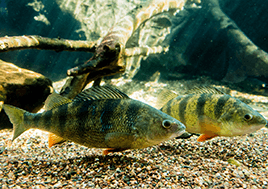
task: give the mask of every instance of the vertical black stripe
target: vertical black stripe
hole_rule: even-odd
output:
[[[129,132],[130,133],[132,128],[136,122],[136,119],[140,113],[142,107],[143,108],[147,104],[141,104],[141,102],[139,101],[133,101],[130,103],[128,103],[129,105],[126,110],[124,117],[126,120],[125,125],[126,125],[125,129],[126,127],[126,132]]]
[[[211,98],[212,94],[203,93],[205,94],[201,94],[199,98],[197,99],[196,112],[196,113],[198,117],[202,115],[204,115],[204,109],[206,101],[206,100]]]
[[[160,110],[169,115],[171,115],[171,105],[174,100],[171,100],[167,102]]]
[[[89,121],[90,118],[91,120],[93,116],[89,112],[89,108],[93,105],[91,104],[95,102],[93,101],[79,101],[81,102],[77,102],[75,105],[77,108],[77,112],[73,112],[74,115],[75,113],[75,117],[77,124],[75,127],[76,127],[76,131],[78,135],[79,137],[80,135],[80,139],[86,139],[87,137],[88,131],[91,129],[88,127],[86,127],[86,125]]]
[[[31,124],[31,121],[33,121],[35,129],[36,128],[40,127],[38,126],[41,125],[40,122],[42,120],[41,116],[42,118],[42,114],[34,114],[26,112],[24,115],[24,117],[25,121],[29,124]]]
[[[118,119],[118,105],[120,105],[120,99],[113,100],[109,99],[111,100],[105,100],[105,101],[102,108],[103,112],[101,114],[100,121],[102,126],[100,131],[105,132],[113,127],[114,121],[114,120]]]
[[[221,115],[223,112],[222,113],[223,109],[223,108],[226,103],[231,97],[228,95],[225,95],[221,96],[218,100],[216,105],[214,109],[215,118],[218,119],[219,119]]]
[[[54,116],[58,115],[59,123],[59,130],[62,135],[65,132],[67,119],[68,113],[68,104],[66,104],[61,106],[57,108],[52,109],[56,112],[54,112]]]
[[[49,131],[51,127],[52,123],[52,115],[53,115],[51,110],[47,111],[45,111],[42,116],[44,117],[44,123],[45,129]]]
[[[180,101],[179,106],[179,118],[180,118],[179,120],[183,123],[185,124],[185,113],[186,109],[189,99],[193,97],[193,95],[187,95],[184,99]]]

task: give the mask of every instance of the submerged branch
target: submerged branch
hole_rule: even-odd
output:
[[[54,38],[48,38],[34,35],[32,36],[23,35],[25,36],[0,37],[0,52],[5,52],[13,50],[33,49],[48,50],[53,50],[58,52],[61,51],[80,51],[95,52],[95,43],[87,41],[73,40],[62,39]]]
[[[179,9],[182,9],[187,1],[188,0],[154,0],[149,2],[143,6],[139,6],[131,11],[123,18],[111,28],[107,35],[105,36],[100,44],[96,49],[95,54],[89,61],[85,62],[83,66],[79,66],[68,70],[67,75],[72,76],[78,75],[86,73],[92,69],[87,67],[92,67],[91,61],[98,59],[97,65],[101,65],[104,61],[102,59],[104,58],[103,53],[106,49],[104,48],[108,48],[111,50],[117,48],[115,47],[120,45],[119,52],[115,53],[115,57],[112,58],[111,62],[105,62],[105,66],[111,65],[111,70],[114,70],[113,66],[117,66],[124,67],[121,57],[124,56],[124,51],[125,45],[128,40],[134,32],[140,25],[142,23],[149,19],[158,14],[166,11],[170,11],[174,12]],[[117,62],[113,61],[117,59]]]
[[[234,21],[229,18],[221,9],[219,4],[219,0],[202,0],[202,7],[210,13],[210,18],[214,20],[218,25],[220,30],[224,31],[227,37],[229,47],[234,51],[238,60],[240,61],[241,67],[245,67],[248,72],[248,75],[255,76],[267,76],[268,72],[268,53],[264,51],[254,44],[239,28]]]
[[[151,53],[157,53],[161,52],[166,49],[152,48],[140,48],[138,53],[135,49],[125,49],[125,45],[126,43],[140,25],[147,20],[158,14],[166,11],[170,11],[175,12],[179,9],[182,9],[187,1],[188,0],[152,0],[146,4],[138,7],[132,10],[109,30],[107,35],[103,38],[102,42],[97,46],[94,56],[89,60],[82,65],[73,68],[68,70],[67,73],[68,76],[73,76],[72,79],[76,81],[79,75],[82,75],[81,79],[84,81],[86,77],[87,82],[83,84],[83,82],[70,82],[63,87],[66,88],[79,88],[83,89],[87,83],[97,80],[106,76],[110,76],[119,73],[124,73],[126,66],[124,62],[124,56],[134,56],[139,54],[141,55]],[[66,93],[64,88],[61,93]],[[80,85],[79,87],[75,87],[76,84]]]
[[[124,54],[122,55],[126,57],[139,56],[147,56],[151,54],[154,54],[166,52],[168,51],[168,47],[157,46],[155,47],[138,47],[130,48],[126,48]]]

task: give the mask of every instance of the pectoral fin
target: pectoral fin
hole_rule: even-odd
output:
[[[49,133],[48,140],[48,144],[49,148],[57,144],[59,144],[65,142],[66,140],[61,137],[58,136],[52,133]]]
[[[211,139],[219,135],[214,135],[202,134],[202,136],[201,134],[197,140],[199,142],[203,142],[207,140]]]

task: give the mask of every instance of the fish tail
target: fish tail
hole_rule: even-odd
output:
[[[5,104],[3,104],[3,108],[5,112],[8,116],[10,120],[13,125],[13,136],[12,141],[13,141],[24,132],[27,130],[29,129],[25,127],[24,120],[24,113],[28,111],[23,110],[19,108],[17,108],[13,106]]]

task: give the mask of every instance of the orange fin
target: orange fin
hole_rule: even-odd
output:
[[[108,148],[105,150],[103,150],[103,155],[106,155],[113,152],[121,152],[125,150],[126,150],[128,149],[114,148]]]
[[[59,144],[65,141],[65,139],[63,139],[63,138],[56,135],[52,133],[49,133],[48,140],[48,144],[49,148],[57,144]]]
[[[211,139],[219,135],[214,135],[202,134],[202,136],[201,134],[197,140],[199,142],[203,142],[209,139]]]

